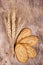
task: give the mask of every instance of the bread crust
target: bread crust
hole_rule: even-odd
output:
[[[19,41],[23,38],[31,35],[32,34],[32,30],[31,32],[30,28],[24,28],[19,34],[17,39],[17,43],[19,43]]]
[[[28,36],[24,38],[19,41],[20,43],[24,43],[25,45],[25,43],[31,45],[29,46],[34,46],[38,43],[38,39],[39,40],[37,36],[31,35],[29,36]]]
[[[22,44],[17,44],[15,48],[15,53],[18,60],[23,63],[27,61],[28,59],[28,57],[26,49]]]
[[[23,44],[25,47],[29,58],[35,58],[37,54],[35,49],[30,46],[27,44]]]

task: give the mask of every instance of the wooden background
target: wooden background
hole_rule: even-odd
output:
[[[43,0],[0,0],[0,65],[43,65]],[[19,62],[18,61],[15,56],[13,58],[12,55],[11,45],[7,35],[4,21],[5,21],[5,15],[7,14],[7,10],[11,8],[14,8],[15,9],[17,18],[21,17],[20,23],[19,21],[15,22],[17,23],[16,28],[16,32],[15,30],[16,34],[16,38],[21,29],[28,27],[29,28],[32,30],[33,35],[35,35],[39,37],[39,42],[37,46],[35,46],[35,48],[37,51],[37,57],[33,59],[29,59],[25,64],[23,64]],[[15,40],[14,41],[15,43]]]

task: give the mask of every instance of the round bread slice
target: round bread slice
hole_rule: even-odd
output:
[[[36,57],[37,54],[35,49],[30,46],[27,44],[23,44],[26,48],[28,55],[28,57],[32,58]]]
[[[22,44],[17,44],[15,48],[15,53],[18,60],[23,63],[27,61],[28,59],[28,57],[26,49]]]
[[[32,33],[30,29],[28,28],[24,28],[20,33],[17,39],[17,43],[23,38],[27,36],[30,36]]]
[[[32,36],[28,36],[23,39],[22,39],[18,42],[22,43],[26,43],[30,45],[30,46],[34,46],[38,43],[38,39],[39,40],[37,36],[31,35]]]

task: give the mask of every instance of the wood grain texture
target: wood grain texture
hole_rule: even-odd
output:
[[[39,39],[39,44],[36,46],[35,47],[37,51],[37,53],[38,53],[36,58],[34,59],[30,59],[27,61],[28,62],[24,64],[27,65],[43,65],[43,0],[0,0],[0,4],[1,2],[0,7],[1,7],[0,10],[0,65],[25,65],[20,63],[19,63],[16,58],[17,57],[13,57],[12,54],[11,45],[8,37],[7,34],[4,22],[5,20],[6,14],[7,16],[7,12],[10,8],[14,8],[15,9],[17,18],[21,17],[20,23],[18,20],[17,23],[18,23],[17,26],[17,32],[15,37],[16,39],[19,33],[23,28],[28,28],[26,27],[31,28],[33,34],[39,37],[40,41]],[[15,38],[14,41],[15,43]],[[2,11],[1,9],[2,7]]]

